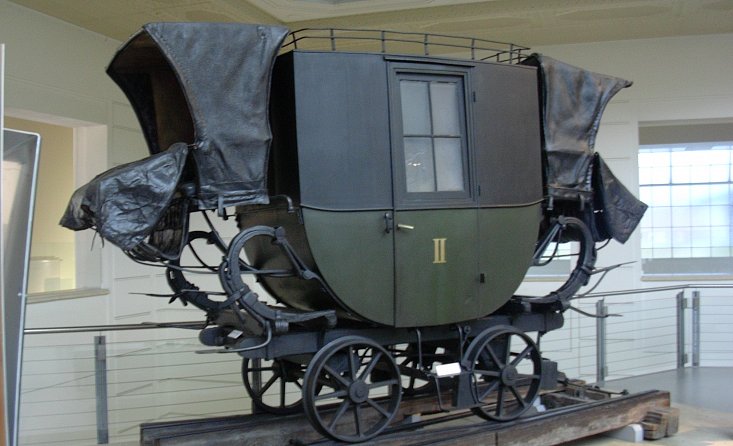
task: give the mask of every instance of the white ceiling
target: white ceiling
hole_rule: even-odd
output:
[[[159,21],[212,21],[283,24],[291,28],[318,27],[363,28],[453,34],[515,43],[527,46],[704,34],[733,33],[733,0],[10,0],[16,3],[118,40],[124,40],[144,23]]]

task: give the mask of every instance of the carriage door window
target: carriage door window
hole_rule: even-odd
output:
[[[399,115],[395,127],[400,129],[395,142],[402,148],[396,152],[396,164],[403,167],[395,169],[396,178],[403,180],[403,191],[407,193],[398,201],[403,202],[447,200],[467,198],[469,194],[465,116],[465,105],[463,76],[433,75],[398,73],[396,81],[399,105],[393,108]]]

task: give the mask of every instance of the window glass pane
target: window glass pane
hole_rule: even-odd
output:
[[[691,206],[691,224],[698,227],[703,226],[710,226],[710,208],[707,206]]]
[[[729,186],[726,184],[715,184],[710,186],[710,205],[726,205],[732,202],[729,196]]]
[[[709,247],[711,239],[711,232],[710,228],[706,227],[697,227],[691,229],[691,244],[693,248]]]
[[[432,115],[433,119],[433,133],[438,136],[461,136],[459,120],[460,122],[458,87],[457,83],[453,82],[432,82],[430,86]]]
[[[691,224],[691,218],[690,207],[686,206],[681,206],[677,207],[672,207],[672,221],[675,227],[689,227]]]
[[[691,228],[675,228],[672,232],[672,244],[675,248],[680,247],[691,247]]]
[[[690,166],[685,165],[683,166],[672,166],[672,176],[671,181],[674,183],[687,183],[691,182],[691,177],[692,179],[691,172],[692,170]]]
[[[650,231],[643,231],[641,235],[641,244],[642,250],[652,248],[653,246],[652,232]]]
[[[687,258],[691,257],[691,248],[688,247],[684,248],[679,248],[675,247],[672,251],[674,259],[675,258]]]
[[[706,185],[691,185],[690,188],[690,199],[692,205],[708,205],[710,202],[710,186]]]
[[[667,165],[663,164],[659,164],[656,166],[650,168],[651,174],[651,184],[666,184],[670,182],[670,169]]]
[[[640,200],[647,204],[651,204],[652,196],[652,187],[648,186],[641,186],[640,189],[640,194],[639,196]]]
[[[653,236],[653,241],[655,248],[670,248],[672,245],[671,228],[656,228],[652,230]]]
[[[649,203],[652,206],[668,206],[671,204],[670,199],[670,186],[655,186],[651,188],[652,190],[652,195],[651,199]]]
[[[730,221],[730,206],[710,206],[710,226],[729,226],[731,222]]]
[[[689,182],[698,183],[704,183],[710,181],[710,167],[707,165],[696,165],[690,169]]]
[[[405,168],[407,192],[431,192],[435,191],[435,181],[431,142],[431,138],[406,137],[404,141]]]
[[[683,205],[690,205],[690,186],[686,185],[676,185],[671,187],[671,195],[674,199],[674,204],[682,206]]]
[[[711,245],[714,247],[730,247],[731,243],[731,232],[729,228],[711,228]]]
[[[652,223],[654,227],[671,227],[671,207],[651,207]]]
[[[692,252],[691,257],[695,258],[710,257],[711,252],[710,248],[692,248],[691,250]]]
[[[671,258],[672,254],[672,250],[667,248],[658,248],[653,250],[654,254],[654,258]]]
[[[459,138],[437,138],[434,140],[435,148],[435,158],[437,182],[437,191],[460,191],[464,190],[463,162],[462,157],[461,142]]]
[[[431,135],[428,92],[428,82],[405,80],[400,80],[400,93],[402,108],[403,131],[405,135]]]
[[[725,182],[729,181],[728,173],[729,169],[727,165],[715,165],[710,167],[710,182]]]
[[[641,172],[648,172],[648,168],[654,166],[654,157],[653,153],[641,150],[639,154],[638,161],[640,169],[640,183],[645,184],[648,182],[644,180],[648,177],[645,175],[641,175]]]

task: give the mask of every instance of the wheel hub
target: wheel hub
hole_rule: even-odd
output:
[[[359,404],[364,402],[368,399],[369,393],[369,386],[362,380],[357,380],[350,385],[349,390],[349,396],[351,400],[355,403]]]
[[[504,385],[510,386],[514,386],[517,382],[519,375],[517,370],[515,366],[510,364],[505,366],[501,373],[501,380]]]

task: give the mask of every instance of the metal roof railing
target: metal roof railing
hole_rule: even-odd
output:
[[[517,63],[527,57],[530,48],[510,43],[476,38],[427,33],[389,31],[385,30],[329,28],[305,28],[291,32],[283,45],[283,50],[355,51],[389,54],[408,54],[426,56],[433,56],[441,54],[458,55],[472,60],[489,61],[504,63]]]

